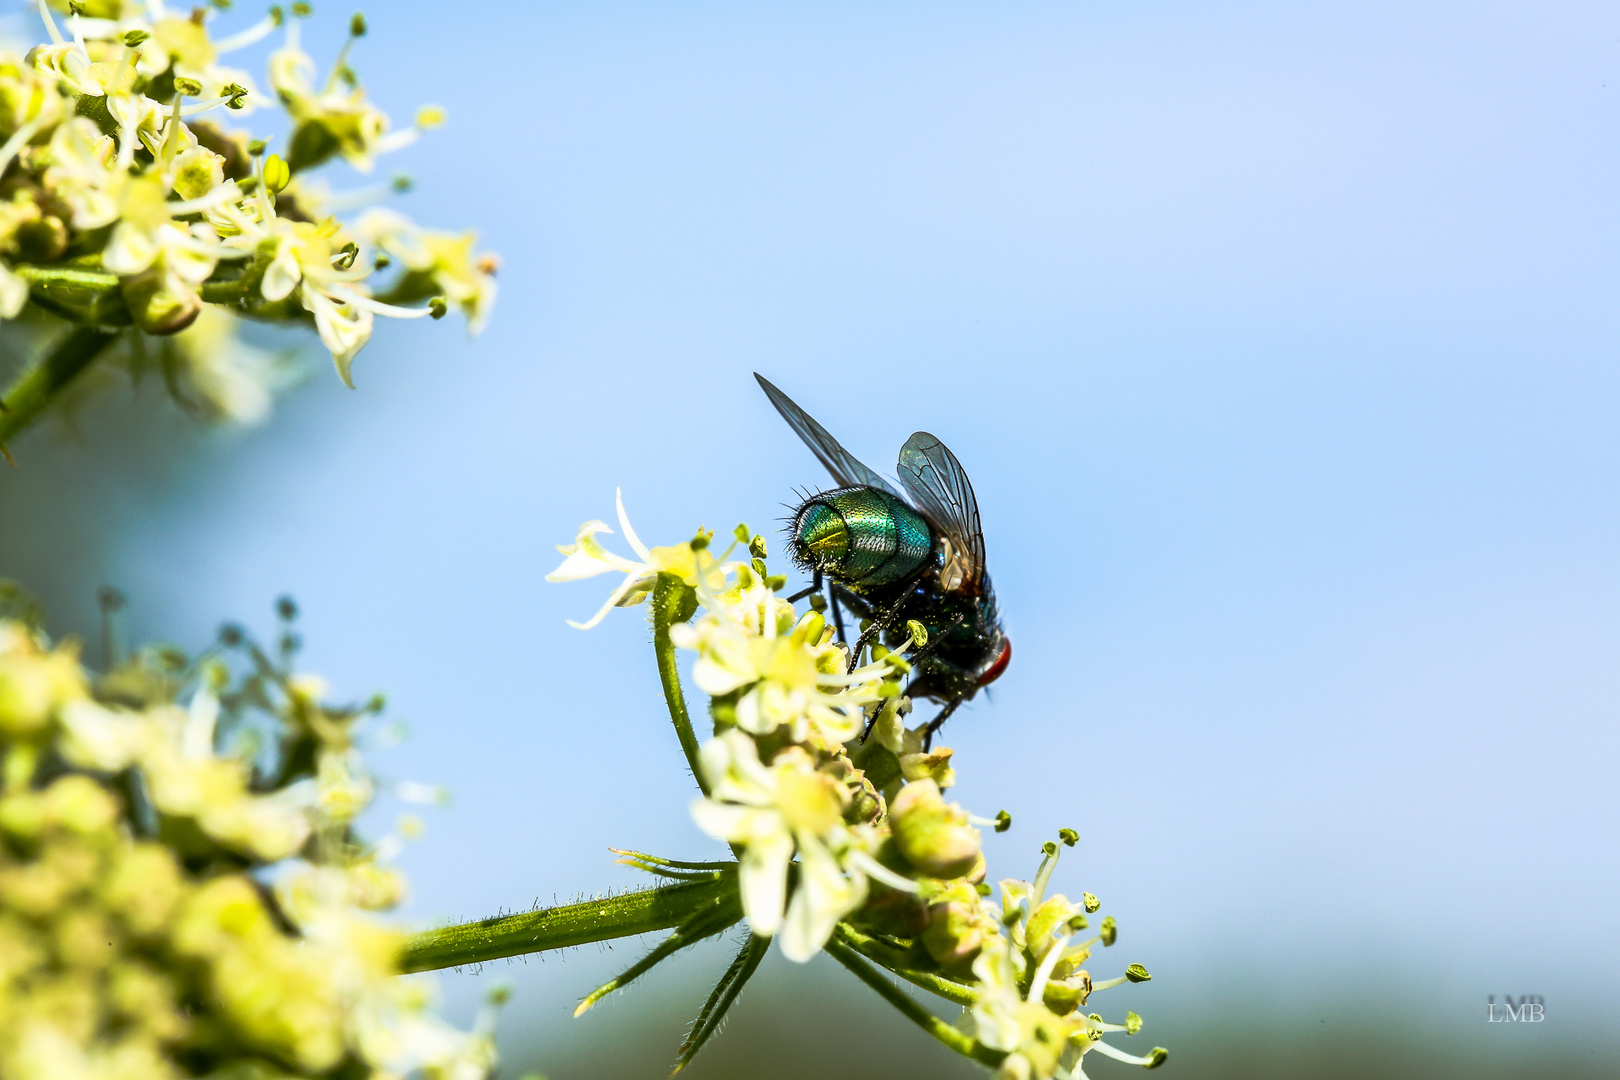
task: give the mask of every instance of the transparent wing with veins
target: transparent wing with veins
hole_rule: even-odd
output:
[[[879,488],[905,501],[905,496],[879,474],[865,466],[846,450],[819,424],[769,381],[756,373],[755,377],[777,410],[828,470],[840,486],[865,486]]]
[[[913,505],[941,529],[965,560],[965,581],[977,584],[985,565],[985,550],[980,514],[971,484],[958,459],[938,438],[920,430],[913,434],[902,447],[898,463],[898,475]]]

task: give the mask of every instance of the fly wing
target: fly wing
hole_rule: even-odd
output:
[[[913,434],[902,447],[898,463],[898,475],[913,504],[936,524],[969,559],[969,577],[976,580],[982,575],[985,565],[985,550],[980,514],[971,484],[958,459],[939,439],[929,433],[920,431]]]
[[[904,496],[888,481],[864,465],[848,452],[819,424],[769,381],[756,373],[755,377],[775,407],[841,486],[865,486],[878,488],[904,500]]]

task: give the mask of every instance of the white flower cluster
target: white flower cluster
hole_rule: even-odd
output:
[[[79,324],[165,335],[188,332],[209,303],[232,314],[263,320],[313,323],[347,384],[355,356],[371,337],[376,316],[438,317],[454,305],[475,333],[486,321],[495,298],[495,260],[474,252],[474,237],[422,229],[397,212],[373,208],[351,222],[336,215],[386,194],[333,196],[309,171],[338,157],[367,172],[378,156],[414,141],[420,129],[442,121],[438,109],[423,109],[416,128],[399,131],[365,96],[346,61],[348,45],[324,81],[298,39],[302,3],[287,17],[281,8],[234,35],[216,37],[217,9],[170,10],[161,0],[96,0],[62,5],[62,22],[42,0],[37,7],[49,40],[22,57],[0,52],[0,319],[15,319],[30,307]],[[284,149],[266,157],[266,144],[201,116],[225,109],[245,114],[268,101],[245,72],[222,65],[220,58],[277,32],[286,36],[269,58],[269,87],[291,125]],[[245,362],[224,378],[216,371],[186,381],[218,417],[253,420],[264,404],[241,385],[260,370]],[[213,335],[212,348],[178,351],[179,362],[222,355],[219,324],[193,331]],[[349,44],[366,32],[363,18],[354,17]],[[378,288],[380,271],[397,268],[388,286]]]
[[[456,1030],[434,1014],[426,985],[397,978],[403,936],[372,915],[399,902],[406,883],[387,862],[402,841],[363,844],[353,826],[377,790],[355,747],[359,728],[372,711],[324,707],[320,682],[268,664],[234,687],[218,658],[187,669],[166,652],[148,652],[98,678],[83,669],[71,644],[54,647],[22,621],[0,621],[0,1073],[21,1079],[81,1076],[172,1078],[201,1075],[401,1077],[414,1072],[443,1080],[480,1080],[494,1067],[489,1023],[471,1032]],[[247,728],[250,711],[269,727]]]
[[[1089,941],[1070,943],[1097,905],[1090,895],[1079,905],[1046,892],[1059,847],[1052,843],[1034,883],[1003,880],[1001,904],[991,901],[978,824],[1005,828],[1011,819],[976,819],[942,796],[955,779],[950,748],[924,749],[923,727],[908,730],[902,682],[911,664],[879,645],[859,667],[816,609],[801,614],[777,595],[786,582],[767,573],[764,541],[739,525],[734,545],[717,555],[706,532],[685,545],[648,549],[632,530],[620,499],[617,518],[635,558],[610,553],[597,537],[612,530],[602,521],[586,522],[550,580],[562,582],[616,571],[625,577],[587,627],[595,625],[612,607],[636,604],[663,589],[688,595],[687,605],[653,613],[655,632],[664,618],[672,644],[697,653],[691,679],[709,696],[716,730],[695,761],[705,793],[691,807],[699,828],[733,847],[742,910],[754,935],[774,938],[788,958],[802,963],[822,950],[872,944],[861,955],[966,1005],[958,1026],[1008,1080],[1082,1077],[1081,1058],[1091,1050],[1151,1068],[1165,1059],[1162,1049],[1138,1058],[1099,1041],[1105,1032],[1138,1030],[1138,1018],[1116,1026],[1080,1011],[1093,991],[1127,981],[1146,981],[1147,973],[1134,966],[1120,979],[1094,984],[1082,966],[1094,945],[1115,940],[1112,919]],[[730,558],[740,545],[750,557]]]

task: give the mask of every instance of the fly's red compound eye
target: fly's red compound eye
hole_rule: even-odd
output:
[[[998,657],[993,663],[977,680],[977,685],[984,686],[994,681],[1002,675],[1010,662],[1011,654],[1010,639],[1004,639],[1003,647]]]

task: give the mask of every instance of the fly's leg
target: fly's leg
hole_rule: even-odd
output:
[[[823,579],[820,570],[813,572],[813,583],[799,592],[787,598],[787,603],[795,603],[808,596],[821,592],[823,588]]]
[[[827,591],[830,598],[839,642],[847,644],[847,640],[842,620],[840,602],[858,617],[865,618],[870,615],[870,609],[866,602],[834,580],[829,586]]]
[[[924,754],[930,751],[933,736],[958,707],[963,699],[957,698],[945,706],[941,711],[927,726],[924,732],[923,745]]]
[[[910,598],[908,594],[904,594],[880,617],[872,618],[851,652],[848,671],[853,673],[863,649],[874,641],[881,632],[891,626],[905,602]]]

